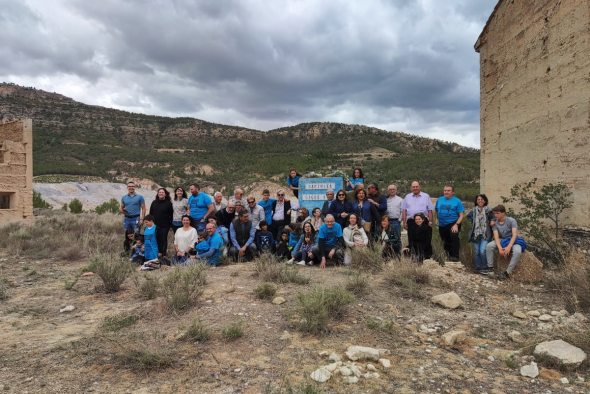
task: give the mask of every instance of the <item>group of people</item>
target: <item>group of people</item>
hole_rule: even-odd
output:
[[[136,262],[163,260],[167,253],[169,230],[174,232],[174,254],[171,263],[183,265],[198,261],[217,266],[224,252],[237,261],[247,261],[262,253],[272,253],[289,263],[325,267],[328,261],[349,264],[354,251],[376,243],[381,243],[384,258],[395,258],[404,253],[420,264],[432,256],[432,226],[437,226],[445,250],[451,261],[459,261],[461,227],[465,218],[471,223],[468,240],[474,244],[476,270],[483,275],[493,272],[494,252],[496,248],[502,256],[512,255],[509,267],[500,277],[507,278],[518,262],[526,244],[518,235],[516,220],[507,216],[503,205],[490,209],[487,197],[483,194],[477,195],[474,208],[465,215],[464,205],[454,194],[454,186],[447,185],[434,205],[429,195],[421,191],[420,182],[412,182],[411,192],[403,198],[397,195],[397,185],[388,185],[387,194],[381,194],[378,184],[371,182],[365,188],[363,171],[357,167],[346,184],[346,190],[327,190],[325,202],[311,211],[286,198],[284,189],[277,191],[276,198],[271,198],[269,190],[264,190],[260,202],[251,197],[245,198],[243,191],[237,188],[225,204],[221,192],[214,193],[213,198],[201,191],[198,184],[189,185],[190,197],[182,187],[175,188],[173,199],[165,188],[160,188],[147,216],[144,198],[136,193],[133,181],[127,184],[128,193],[121,200],[121,212],[125,215],[124,224],[126,231],[125,249],[133,253],[131,257]],[[286,183],[294,195],[298,196],[300,174],[292,168]],[[407,229],[408,243],[402,248],[401,228]],[[143,234],[138,233],[142,222],[145,226]]]

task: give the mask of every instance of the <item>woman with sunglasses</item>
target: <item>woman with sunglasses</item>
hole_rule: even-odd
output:
[[[330,206],[330,213],[335,217],[335,222],[339,224],[342,228],[346,228],[347,219],[348,215],[354,212],[353,204],[347,201],[345,192],[341,188],[336,194],[336,198],[334,202]]]

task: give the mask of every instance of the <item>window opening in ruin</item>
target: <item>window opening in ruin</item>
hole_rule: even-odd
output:
[[[14,193],[0,193],[0,209],[10,209],[13,207],[11,207],[13,200]]]

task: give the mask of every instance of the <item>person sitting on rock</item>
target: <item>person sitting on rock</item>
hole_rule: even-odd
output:
[[[498,205],[492,209],[495,219],[495,225],[492,227],[494,239],[486,245],[486,254],[488,270],[493,270],[494,252],[497,248],[501,257],[507,258],[512,251],[512,255],[509,265],[504,273],[498,275],[498,279],[503,280],[508,279],[520,260],[522,253],[526,248],[526,244],[522,238],[518,237],[517,221],[513,218],[506,216],[506,210],[504,205]]]
[[[255,228],[251,220],[250,221],[248,212],[244,210],[240,212],[239,217],[232,222],[230,226],[230,239],[231,243],[229,251],[229,255],[237,262],[239,258],[243,261],[248,261],[252,259],[257,250],[256,248],[255,239]]]
[[[325,268],[327,258],[331,259],[335,262],[343,262],[345,245],[342,228],[335,220],[334,216],[330,214],[331,215],[326,216],[324,224],[320,228],[318,235],[318,243],[312,249],[312,253],[320,262],[320,268]]]

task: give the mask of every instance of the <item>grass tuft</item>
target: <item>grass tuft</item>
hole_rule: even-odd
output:
[[[273,298],[276,294],[278,290],[278,286],[276,284],[268,282],[266,282],[259,284],[254,290],[254,292],[259,299],[261,299],[268,300]]]
[[[204,324],[200,318],[195,318],[191,323],[184,331],[184,332],[179,338],[179,340],[197,342],[204,342],[208,340],[212,337],[212,332]]]
[[[93,271],[103,280],[104,289],[110,293],[119,291],[122,283],[129,277],[134,270],[134,266],[128,262],[122,259],[118,256],[114,254],[98,253],[91,258]]]
[[[410,259],[402,257],[400,260],[394,260],[390,262],[385,269],[384,276],[387,281],[401,291],[405,296],[420,297],[420,285],[429,284],[431,279],[430,271],[424,266],[411,261]]]
[[[355,271],[352,275],[349,276],[346,282],[345,286],[347,290],[358,296],[366,295],[369,291],[369,280],[368,276],[359,271]]]
[[[234,320],[231,324],[226,327],[222,329],[221,333],[224,338],[229,340],[233,340],[237,339],[241,337],[245,334],[246,326],[245,322],[239,318],[238,320]]]
[[[264,254],[255,260],[255,276],[265,282],[284,283],[307,284],[311,281],[309,278],[300,274],[299,271],[298,266],[287,265],[279,260],[276,256],[269,254]]]
[[[207,267],[202,264],[196,263],[185,267],[180,267],[172,268],[162,282],[162,292],[165,297],[166,302],[170,309],[176,312],[179,312],[195,304],[203,292],[203,288],[206,283],[206,273]]]
[[[107,317],[104,321],[100,327],[101,330],[106,331],[115,332],[131,326],[135,324],[139,319],[140,321],[140,316],[136,315],[124,315],[118,316]]]
[[[338,287],[329,288],[317,287],[305,294],[299,294],[298,299],[299,305],[298,312],[301,317],[299,330],[312,333],[321,333],[325,330],[331,318],[341,318],[347,305],[353,302],[355,298],[352,294],[342,287]]]
[[[157,275],[158,274],[146,272],[144,275],[138,274],[133,276],[133,283],[136,290],[141,298],[148,300],[156,298],[158,295],[158,291],[160,287],[160,281]]]
[[[350,268],[362,271],[376,273],[382,271],[384,266],[385,262],[382,256],[383,250],[381,244],[377,242],[373,246],[369,246],[360,248],[356,248],[351,251],[351,259]]]

